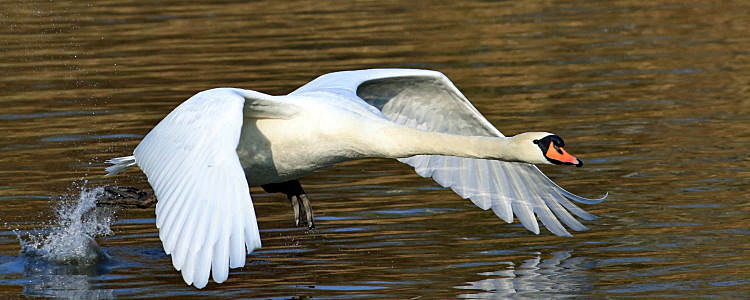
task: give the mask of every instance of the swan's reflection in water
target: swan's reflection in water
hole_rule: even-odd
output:
[[[50,261],[43,257],[21,253],[18,257],[7,256],[0,256],[0,280],[0,284],[21,286],[22,290],[16,297],[31,297],[71,299],[109,299],[115,297],[113,289],[104,289],[98,284],[111,272],[112,262],[108,259],[87,263],[71,263]],[[8,296],[3,294],[0,298],[4,299]]]
[[[92,279],[93,277],[103,273],[107,273],[106,266],[102,264],[83,266],[56,264],[43,261],[27,260],[24,267],[24,278],[27,279],[23,287],[23,295],[35,297],[44,297],[70,299],[109,299],[114,298],[114,291],[110,289],[103,289],[91,285],[97,281]]]
[[[468,293],[459,295],[460,298],[479,299],[532,298],[554,298],[571,297],[593,288],[585,271],[587,267],[585,257],[572,257],[572,250],[553,252],[551,258],[542,259],[541,255],[525,260],[521,263],[506,262],[507,268],[492,272],[479,273],[479,275],[487,276],[488,278],[466,284],[454,288],[481,291],[477,293]]]

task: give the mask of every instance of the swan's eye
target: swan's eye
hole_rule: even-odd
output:
[[[533,140],[532,142],[535,144],[539,144],[539,140]]]
[[[559,146],[555,144],[553,144],[555,149],[559,154],[563,154],[563,153]]]

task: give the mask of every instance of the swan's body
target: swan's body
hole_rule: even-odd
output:
[[[365,136],[351,131],[355,128],[364,128],[368,122],[372,128],[387,125],[381,117],[376,117],[371,113],[360,111],[355,107],[343,107],[339,104],[346,102],[333,93],[327,98],[303,96],[286,96],[284,100],[289,102],[290,108],[295,109],[295,114],[285,118],[256,119],[242,123],[242,132],[237,152],[249,183],[255,185],[280,182],[299,178],[315,170],[333,165],[340,162],[366,157],[376,156],[372,149],[364,149],[358,146],[366,143]],[[207,93],[235,93],[241,90],[208,90]]]
[[[594,217],[568,201],[595,203],[604,199],[587,199],[571,194],[555,184],[530,163],[552,163],[581,165],[579,161],[562,150],[562,139],[549,133],[528,133],[506,138],[480,114],[443,74],[434,71],[394,69],[375,69],[332,73],[322,76],[286,96],[271,96],[248,90],[225,88],[202,91],[181,104],[154,128],[135,149],[134,156],[112,159],[111,174],[137,163],[147,176],[157,195],[157,224],[166,253],[171,254],[175,268],[181,271],[186,282],[200,288],[206,285],[210,271],[216,283],[227,279],[228,268],[244,266],[245,254],[262,245],[247,185],[269,185],[296,179],[316,170],[349,160],[370,157],[395,158],[414,167],[419,175],[432,178],[484,209],[491,209],[506,222],[512,222],[514,213],[526,228],[538,234],[537,216],[553,234],[570,236],[558,219],[574,230],[586,230],[569,212],[587,220]]]

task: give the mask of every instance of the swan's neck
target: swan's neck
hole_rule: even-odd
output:
[[[505,137],[466,136],[424,131],[405,127],[398,126],[381,129],[377,137],[370,142],[376,143],[375,148],[379,150],[379,156],[390,158],[400,158],[418,155],[442,155],[510,161],[522,161],[520,148],[511,138]]]

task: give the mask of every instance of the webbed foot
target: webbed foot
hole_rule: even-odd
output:
[[[309,199],[302,188],[298,180],[292,180],[284,182],[261,185],[261,186],[266,192],[273,193],[277,192],[285,194],[289,200],[292,207],[296,226],[303,226],[303,224],[309,228],[307,229],[312,229],[315,227],[312,207]]]
[[[125,186],[104,186],[104,194],[101,198],[97,199],[97,206],[106,205],[124,207],[130,207],[147,208],[153,206],[157,201],[152,191],[141,190],[133,187]]]

